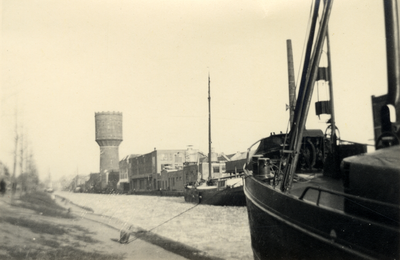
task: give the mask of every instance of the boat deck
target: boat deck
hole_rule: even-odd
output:
[[[321,192],[320,194],[319,189],[327,190],[340,193],[344,193],[343,183],[341,179],[337,179],[330,177],[324,176],[321,174],[297,174],[297,178],[293,182],[291,192],[289,193],[297,197],[301,197],[303,193],[307,187],[312,187],[305,194],[303,198],[304,201],[314,204],[318,204],[322,207],[327,207],[342,211],[344,211],[344,197],[339,195],[326,192]]]

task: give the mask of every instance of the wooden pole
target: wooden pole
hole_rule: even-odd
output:
[[[287,49],[288,69],[288,73],[289,93],[289,117],[290,125],[294,124],[293,123],[295,104],[296,106],[296,89],[294,71],[293,58],[292,45],[291,40],[287,39]]]
[[[208,76],[208,101],[209,119],[209,151],[208,156],[209,168],[209,174],[208,179],[210,179],[212,178],[212,174],[211,169],[212,171],[211,162],[211,142],[212,144],[211,137],[211,103],[210,86],[210,73]]]

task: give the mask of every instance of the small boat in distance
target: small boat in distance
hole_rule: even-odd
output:
[[[388,72],[388,94],[372,98],[373,114],[375,128],[375,151],[366,154],[366,145],[342,140],[339,136],[335,122],[332,91],[329,100],[316,102],[316,113],[331,115],[326,131],[305,128],[313,90],[316,80],[325,80],[332,89],[328,25],[333,0],[324,1],[322,16],[318,0],[314,4],[311,23],[298,95],[290,122],[290,129],[288,133],[274,134],[261,140],[253,155],[249,155],[245,169],[244,190],[246,197],[252,248],[255,260],[266,259],[400,259],[400,145],[400,56],[399,19],[396,0],[384,0],[387,68]],[[319,68],[321,53],[327,53],[328,67]],[[396,121],[390,121],[393,111],[396,115]],[[317,22],[319,16],[321,21]],[[325,45],[327,50],[323,51]]]
[[[243,182],[242,175],[236,174],[224,174],[219,178],[212,178],[213,169],[212,164],[214,155],[211,148],[211,107],[210,84],[210,76],[208,76],[208,96],[209,118],[209,142],[208,165],[208,172],[209,174],[207,182],[202,178],[194,184],[189,184],[185,187],[184,198],[186,202],[220,206],[246,206],[246,201],[243,189]]]
[[[187,186],[184,197],[186,202],[189,202],[203,204],[219,206],[246,206],[246,201],[245,196],[243,190],[243,182],[242,175],[231,176],[227,176],[216,179],[212,179],[205,181],[198,185],[191,186]]]

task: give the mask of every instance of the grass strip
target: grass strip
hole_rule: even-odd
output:
[[[30,219],[25,218],[5,217],[0,217],[1,222],[7,222],[13,225],[30,229],[32,232],[40,234],[42,233],[54,235],[61,235],[67,232],[66,231],[65,229],[56,225],[45,223],[38,222]]]
[[[75,217],[71,214],[64,208],[58,205],[51,197],[48,193],[38,191],[34,191],[36,192],[27,193],[21,196],[18,202],[13,203],[13,206],[17,206],[27,208],[35,211],[40,214],[42,214],[46,216],[66,218],[73,218]]]

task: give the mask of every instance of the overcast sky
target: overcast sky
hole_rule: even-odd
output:
[[[286,39],[292,39],[296,79],[298,74],[310,10],[311,1],[243,0],[232,1],[184,0],[153,1],[145,0],[108,1],[76,0],[2,0],[1,45],[1,137],[0,160],[12,170],[15,128],[15,119],[35,159],[42,179],[51,173],[53,178],[99,171],[99,147],[95,141],[94,113],[104,111],[118,111],[123,113],[123,140],[119,149],[120,158],[130,154],[150,153],[153,149],[186,149],[187,145],[193,145],[204,152],[208,152],[208,72],[211,78],[212,141],[216,152],[228,154],[246,150],[252,143],[274,131],[286,131],[288,116],[285,106],[288,102],[288,85],[286,51]],[[333,80],[337,123],[343,139],[367,142],[373,138],[371,96],[386,93],[386,73],[382,1],[370,0],[336,0],[334,4],[330,22]],[[326,125],[313,115],[309,117],[314,124],[307,127],[318,127],[324,130]],[[325,86],[321,84],[320,100],[326,99]]]

